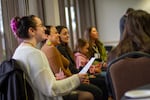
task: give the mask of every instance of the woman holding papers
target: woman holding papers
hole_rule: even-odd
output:
[[[88,54],[89,43],[86,40],[82,39],[78,39],[76,46],[76,50],[74,51],[76,51],[75,56],[76,67],[83,72],[83,71],[87,70],[84,68],[88,66],[85,66],[90,63],[91,63],[90,67],[88,72],[90,77],[90,83],[91,83],[97,86],[101,89],[102,89],[104,96],[103,95],[103,100],[107,100],[108,98],[108,92],[106,86],[105,79],[101,74],[101,66],[100,62],[99,62],[95,60],[92,64],[91,60],[92,62],[92,57],[90,61],[89,60],[87,53]]]
[[[78,39],[76,46],[76,49],[74,55],[75,57],[76,67],[79,71],[80,70],[89,62],[89,59],[87,55],[89,51],[88,48],[89,48],[89,44],[88,41],[87,41],[83,39]],[[98,64],[95,63],[91,65],[90,66],[89,71],[88,71],[90,74],[99,73],[101,72],[101,68],[100,67],[102,66],[98,66],[101,64],[97,63]]]
[[[58,32],[60,35],[60,42],[61,42],[57,47],[57,48],[61,53],[65,57],[70,61],[70,65],[69,66],[70,70],[72,70],[74,73],[75,71],[71,69],[75,69],[74,68],[77,70],[76,65],[74,60],[74,56],[73,53],[68,45],[69,43],[69,33],[67,27],[63,26],[58,26],[56,27],[58,31]],[[102,100],[107,100],[107,91],[106,87],[105,82],[102,78],[102,82],[101,79],[96,80],[98,79],[96,78],[94,79],[90,78],[90,86],[92,85],[93,85],[100,89],[100,91],[103,87],[103,90],[101,90],[106,92],[104,94],[103,92]],[[97,95],[99,94],[95,92],[95,90],[92,91],[95,95]],[[98,86],[96,85],[95,84],[95,83],[102,84]],[[85,87],[84,89],[88,89],[90,87],[88,86],[89,87]],[[96,99],[99,100],[101,99]],[[91,89],[89,90],[91,91]],[[94,81],[95,80],[97,81]]]
[[[86,40],[82,39],[78,39],[76,46],[76,49],[74,55],[75,57],[76,67],[79,71],[80,70],[84,67],[89,60],[89,58],[87,56],[88,52],[89,44]]]

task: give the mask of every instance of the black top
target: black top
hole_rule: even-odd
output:
[[[64,57],[65,57],[70,61],[69,68],[72,74],[75,74],[79,72],[76,67],[76,65],[74,59],[72,58],[70,52],[69,54],[70,50],[69,52],[70,47],[69,49],[68,46],[65,44],[59,44],[57,47],[57,48]],[[67,50],[67,48],[68,48],[68,49]]]

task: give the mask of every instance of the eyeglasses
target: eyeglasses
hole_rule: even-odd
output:
[[[46,27],[42,24],[38,24],[40,25],[36,25],[36,27]]]

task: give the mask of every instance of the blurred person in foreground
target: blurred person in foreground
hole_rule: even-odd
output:
[[[144,52],[150,54],[150,14],[147,12],[143,10],[136,10],[132,12],[127,16],[125,27],[125,29],[123,33],[122,39],[116,47],[109,53],[108,58],[108,62],[109,62],[114,59],[115,59],[120,56],[126,53],[127,53],[135,51],[139,51]]]

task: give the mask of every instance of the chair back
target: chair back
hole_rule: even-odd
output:
[[[9,59],[11,60],[6,60],[1,63],[0,66],[0,100],[34,100],[34,94],[28,78],[27,79],[27,75],[24,70],[21,69],[21,65],[19,65],[18,61],[17,61],[14,59]]]
[[[108,87],[111,89],[113,97],[116,100],[121,100],[122,95],[123,96],[126,91],[137,88],[138,87],[143,85],[148,84],[150,83],[150,55],[146,53],[138,52],[133,52],[125,54],[114,60],[110,63],[109,63],[108,67],[107,74]]]

